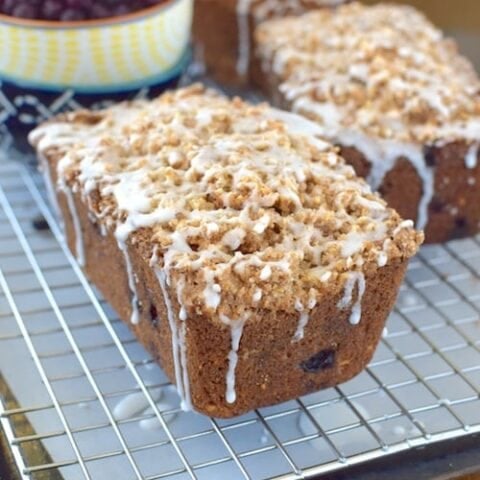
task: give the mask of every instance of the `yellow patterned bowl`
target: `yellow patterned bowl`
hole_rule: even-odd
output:
[[[62,111],[82,107],[93,108],[103,106],[113,101],[156,95],[166,88],[175,84],[189,61],[189,44],[194,0],[161,0],[158,5],[127,15],[107,19],[76,22],[58,22],[21,19],[0,15],[0,125],[16,137],[24,138],[26,132],[38,123]]]

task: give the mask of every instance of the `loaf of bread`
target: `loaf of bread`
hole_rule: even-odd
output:
[[[326,138],[341,148],[342,156],[355,167],[357,174],[366,177],[374,190],[379,190],[388,204],[406,218],[415,220],[418,228],[424,229],[428,242],[442,242],[451,238],[477,233],[480,229],[480,165],[478,161],[480,140],[480,82],[471,64],[457,52],[456,46],[413,7],[387,4],[381,4],[369,7],[353,2],[334,10],[322,9],[302,16],[267,21],[256,29],[256,46],[258,57],[254,74],[256,81],[276,104],[307,116],[318,124]]]
[[[184,408],[219,417],[230,417],[261,406],[273,404],[347,380],[362,370],[372,355],[392,307],[409,258],[415,254],[423,238],[410,221],[402,221],[329,145],[318,138],[318,126],[301,117],[265,106],[252,106],[237,99],[231,101],[197,85],[163,95],[153,102],[124,104],[98,112],[69,113],[37,128],[29,137],[39,154],[51,193],[64,219],[69,245],[88,275],[176,385]]]
[[[253,47],[253,31],[255,26],[266,19],[302,13],[313,8],[326,7],[334,7],[346,0],[195,0],[195,4],[193,30],[197,60],[204,65],[210,75],[223,84],[235,86],[242,86],[247,84],[249,80],[250,61],[252,57]]]

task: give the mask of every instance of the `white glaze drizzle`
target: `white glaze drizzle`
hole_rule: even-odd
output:
[[[230,327],[231,333],[231,349],[228,355],[228,367],[226,377],[226,389],[225,398],[228,404],[232,404],[236,402],[236,369],[238,362],[238,354],[240,343],[242,337],[245,324],[250,314],[247,312],[239,319],[234,320],[223,314],[220,314],[220,320],[226,325]]]
[[[295,308],[300,314],[298,323],[297,328],[292,339],[292,343],[295,343],[303,339],[305,335],[305,329],[308,324],[310,320],[310,315],[317,303],[316,297],[310,297],[305,307],[299,299],[295,303]]]
[[[413,228],[413,224],[414,225],[412,220],[403,220],[393,231],[393,236],[396,236],[401,230],[405,229],[409,229]]]
[[[253,0],[238,0],[236,8],[237,17],[238,39],[238,55],[236,69],[238,74],[243,77],[248,73],[250,58],[250,28],[249,24],[250,20],[250,8]]]
[[[128,285],[131,296],[131,315],[130,319],[131,323],[135,325],[139,323],[140,316],[139,311],[139,300],[136,285],[136,279],[134,274],[128,249],[127,239],[128,235],[126,236],[123,229],[117,228],[115,232],[115,236],[118,246],[124,257],[125,267],[127,275]]]
[[[215,311],[218,307],[221,301],[221,288],[219,284],[215,280],[215,271],[205,270],[204,273],[204,277],[206,282],[206,286],[203,292],[205,301],[205,305]]]
[[[181,361],[182,375],[184,394],[181,404],[181,408],[186,411],[192,410],[192,405],[190,389],[190,383],[188,371],[187,350],[186,335],[187,337],[187,311],[183,304],[183,291],[185,286],[185,282],[183,278],[180,278],[177,282],[176,291],[177,289],[177,300],[180,307],[179,310],[179,319],[181,323],[179,332],[180,357]]]
[[[428,221],[428,212],[429,206],[434,194],[434,171],[427,165],[421,148],[413,144],[402,144],[400,143],[380,141],[380,146],[384,148],[384,154],[373,158],[371,172],[367,180],[375,191],[382,185],[386,174],[395,166],[396,161],[400,158],[404,157],[409,160],[416,170],[418,175],[422,182],[422,192],[420,201],[418,207],[416,225],[418,229],[424,229]],[[363,153],[362,146],[359,144],[355,146]]]
[[[465,160],[465,164],[466,168],[471,169],[477,168],[476,167],[478,163],[478,159],[480,148],[480,142],[474,142],[469,148],[466,155]]]
[[[258,303],[262,299],[263,293],[261,289],[259,288],[257,288],[254,293],[252,297],[253,302]]]
[[[357,130],[344,129],[327,123],[322,133],[334,142],[347,147],[353,147],[364,155],[372,165],[367,180],[373,190],[378,190],[387,174],[394,168],[399,158],[407,158],[415,169],[422,183],[422,192],[420,201],[418,206],[416,226],[419,229],[424,229],[428,221],[428,209],[434,194],[434,170],[427,165],[423,153],[423,147],[417,144],[396,141],[370,137]],[[297,113],[314,113],[317,105],[309,99],[301,98],[293,103],[292,108]],[[333,117],[329,117],[327,121],[331,121]]]
[[[303,339],[304,337],[304,332],[305,328],[309,321],[310,317],[309,312],[306,310],[302,310],[300,313],[299,321],[295,332],[293,337],[292,342],[297,342]]]
[[[388,243],[386,243],[388,239],[386,241],[385,239],[384,247],[383,251],[380,252],[378,256],[377,263],[379,267],[383,267],[387,264],[388,260],[388,255],[386,252],[386,251],[388,247]]]
[[[184,361],[187,356],[181,353],[186,350],[185,337],[185,331],[183,327],[185,324],[183,321],[180,330],[178,327],[170,297],[168,292],[167,277],[165,271],[158,267],[154,267],[155,271],[163,296],[167,312],[167,317],[171,331],[172,347],[172,355],[173,359],[176,385],[178,393],[181,399],[181,408],[186,411],[191,409],[191,400],[189,396],[189,384],[185,385],[184,381],[186,378],[188,384],[188,373]]]
[[[85,266],[85,254],[81,224],[76,207],[74,197],[71,188],[63,181],[59,180],[58,187],[64,194],[66,198],[71,218],[74,231],[75,239],[75,251],[77,260],[80,266],[83,267]]]
[[[155,245],[150,261],[150,265],[154,270],[159,282],[167,312],[167,317],[171,331],[172,341],[172,352],[177,390],[181,400],[181,410],[188,411],[192,410],[192,405],[190,389],[190,384],[188,372],[187,347],[186,337],[187,335],[187,327],[186,322],[188,315],[183,300],[183,293],[185,286],[185,281],[183,277],[179,278],[176,285],[176,295],[179,308],[179,314],[180,326],[178,326],[170,296],[168,292],[168,287],[173,288],[169,272],[171,256],[164,256],[164,267],[163,271],[158,265],[159,259],[158,245]],[[183,245],[183,241],[175,236],[172,243],[180,249],[190,248]]]
[[[351,272],[347,274],[347,279],[344,288],[344,295],[340,300],[337,305],[338,308],[343,310],[347,308],[352,304],[354,287],[357,285],[357,298],[351,308],[351,313],[348,321],[353,325],[356,325],[360,322],[362,313],[362,301],[366,286],[364,273],[358,272]]]
[[[260,273],[260,277],[259,275],[260,280],[264,281],[268,280],[271,276],[272,274],[272,270],[270,266],[271,265],[265,265],[267,266],[263,267]]]

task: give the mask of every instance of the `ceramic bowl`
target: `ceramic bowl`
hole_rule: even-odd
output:
[[[131,14],[107,19],[72,22],[61,22],[21,19],[0,15],[0,125],[21,144],[25,142],[26,134],[39,123],[61,112],[84,107],[97,108],[123,100],[157,95],[167,88],[175,85],[189,61],[189,44],[194,0],[161,0],[157,5]]]

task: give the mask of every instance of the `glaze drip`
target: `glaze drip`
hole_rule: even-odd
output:
[[[307,311],[301,311],[297,328],[292,341],[297,342],[303,339],[304,337],[304,332],[305,328],[309,321],[309,312]]]
[[[54,212],[62,222],[61,211],[58,202],[55,189],[53,184],[52,179],[49,162],[44,155],[39,155],[39,166],[42,172],[42,174],[46,188],[48,199],[54,210]]]
[[[81,267],[85,267],[85,253],[84,249],[83,236],[80,219],[79,218],[75,203],[75,200],[71,188],[64,182],[59,182],[59,189],[65,194],[73,225],[74,229],[75,239],[75,247],[76,257],[78,262]]]
[[[155,272],[161,288],[167,312],[167,317],[171,331],[172,345],[172,353],[174,366],[176,387],[181,399],[181,408],[186,411],[191,410],[191,402],[186,359],[186,329],[185,322],[181,323],[180,327],[177,326],[177,322],[168,290],[167,280],[167,276],[164,270],[156,267]]]
[[[480,150],[480,142],[474,142],[469,148],[466,155],[465,160],[465,166],[469,169],[473,169],[477,167]]]
[[[348,321],[353,325],[356,325],[360,322],[362,313],[362,301],[366,286],[365,277],[361,272],[352,272],[347,275],[347,280],[344,287],[344,295],[339,302],[337,306],[339,309],[344,310],[351,306],[351,313]],[[357,286],[357,298],[352,306],[353,294],[355,286]]]
[[[480,82],[471,64],[452,47],[451,42],[418,11],[408,6],[381,4],[368,7],[355,2],[340,7],[334,11],[322,10],[308,13],[298,18],[285,18],[265,22],[258,27],[256,34],[259,55],[265,72],[278,78],[279,90],[291,109],[315,121],[322,128],[324,137],[341,146],[354,147],[372,164],[368,180],[373,189],[378,189],[399,159],[406,159],[413,165],[422,183],[422,193],[417,212],[417,228],[424,229],[428,222],[429,207],[434,193],[434,168],[427,164],[423,150],[425,145],[436,147],[459,141],[472,144],[465,158],[466,168],[474,168],[477,162],[480,133]]]
[[[139,300],[137,291],[135,275],[133,270],[126,240],[123,235],[118,230],[114,233],[116,237],[118,246],[122,253],[124,257],[125,266],[128,280],[128,284],[131,296],[131,315],[130,319],[131,323],[135,325],[139,323],[140,316],[139,313]]]
[[[238,55],[236,68],[239,75],[243,77],[247,75],[250,61],[250,46],[251,40],[250,35],[250,8],[253,0],[237,0],[237,26],[239,34],[238,43]]]
[[[238,353],[245,324],[250,314],[245,313],[242,318],[235,320],[231,319],[225,315],[220,314],[220,319],[224,324],[229,326],[231,331],[231,349],[228,355],[228,367],[226,377],[226,389],[225,398],[227,403],[231,404],[235,403],[237,398],[235,386],[236,386],[236,376],[235,374],[238,362]]]

